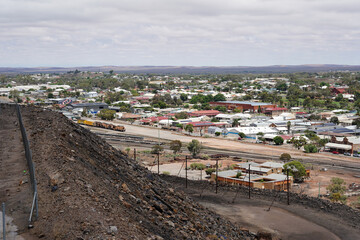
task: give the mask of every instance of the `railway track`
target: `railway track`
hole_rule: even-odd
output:
[[[159,141],[155,141],[156,138],[149,140],[141,136],[127,134],[123,133],[114,134],[108,133],[108,129],[105,134],[103,128],[101,133],[98,129],[90,128],[91,131],[102,137],[112,145],[119,145],[123,142],[129,144],[134,147],[140,147],[149,148],[153,145],[159,144]],[[331,159],[331,156],[326,160],[318,158],[311,158],[307,157],[301,158],[293,158],[293,160],[298,160],[304,163],[309,163],[330,169],[341,169],[351,171],[360,174],[360,163],[354,163],[354,162]],[[209,155],[221,154],[225,154],[233,157],[237,157],[248,160],[261,161],[281,161],[276,157],[262,154],[245,152],[241,151],[234,151],[223,149],[212,148],[208,147],[204,147],[202,151]],[[161,139],[160,143],[166,150],[170,150],[169,140]],[[186,153],[187,148],[183,146],[182,151]]]

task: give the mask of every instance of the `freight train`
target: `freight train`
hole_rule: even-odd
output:
[[[79,119],[78,121],[77,119],[77,123],[84,125],[98,127],[113,130],[118,131],[125,132],[125,127],[120,125],[115,125],[108,123],[93,121],[83,120]]]

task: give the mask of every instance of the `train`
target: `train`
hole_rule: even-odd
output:
[[[123,132],[125,132],[125,127],[120,125],[114,125],[110,123],[107,123],[95,121],[83,120],[80,119],[76,121],[78,122],[76,123],[80,124],[90,126],[102,128],[118,131]]]

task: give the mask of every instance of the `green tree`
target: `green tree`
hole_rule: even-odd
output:
[[[275,88],[279,91],[286,91],[288,87],[286,83],[286,81],[278,81],[276,85],[275,84]]]
[[[289,120],[287,123],[287,129],[289,135],[290,133],[291,127],[291,123]]]
[[[191,134],[194,130],[192,125],[191,124],[187,124],[185,127],[185,130],[189,132]]]
[[[246,136],[243,132],[239,132],[238,134],[240,138],[245,138]]]
[[[161,145],[157,144],[158,145],[154,145],[152,148],[151,153],[154,154],[160,154],[164,149]]]
[[[180,140],[174,140],[170,142],[170,148],[173,152],[175,155],[176,153],[181,151],[182,144]]]
[[[227,112],[227,108],[224,106],[217,106],[216,105],[215,110],[217,110],[221,112],[226,113]]]
[[[239,120],[238,119],[234,119],[232,123],[232,127],[238,127],[239,125]]]
[[[273,137],[275,138],[273,139],[275,144],[278,145],[282,145],[284,141],[285,140],[281,137],[279,136],[275,136],[277,137]]]
[[[288,169],[289,169],[289,175],[293,176],[295,180],[296,179],[300,179],[304,176],[306,175],[306,170],[304,166],[298,161],[294,160],[294,161],[289,162],[283,165],[285,166],[283,166],[285,174]]]
[[[187,119],[189,115],[185,112],[180,112],[178,113],[177,113],[174,115],[176,119]]]
[[[300,148],[304,146],[306,143],[307,145],[307,142],[305,138],[301,136],[300,137],[296,139],[294,138],[293,137],[290,141],[293,145],[293,146],[299,150],[300,150]]]
[[[318,151],[317,147],[315,145],[311,144],[306,144],[304,147],[305,152],[308,153],[317,153]]]
[[[219,101],[226,101],[226,98],[223,94],[219,93],[218,94],[214,96],[214,101],[218,102]]]
[[[184,102],[188,100],[188,95],[184,93],[183,92],[180,96],[180,99]]]
[[[99,117],[103,120],[113,120],[115,117],[115,113],[117,113],[113,110],[106,109],[102,109],[97,115]]]
[[[334,116],[332,118],[331,116],[330,122],[335,124],[339,124],[339,122],[338,117]]]
[[[291,155],[287,153],[282,153],[279,159],[285,161],[290,161],[291,159]]]
[[[356,128],[359,129],[360,127],[360,118],[358,118],[352,121],[352,125],[356,125]]]
[[[50,98],[54,98],[54,96],[52,92],[49,92],[47,96],[47,98],[52,99]]]
[[[194,139],[187,145],[187,147],[189,151],[192,155],[194,157],[198,156],[198,155],[201,151],[202,147],[201,143],[198,140]]]
[[[346,203],[346,201],[347,197],[344,194],[346,190],[346,182],[342,179],[337,177],[333,177],[331,180],[331,184],[328,186],[327,187],[328,192],[329,190],[331,202],[332,201],[335,202],[339,202]]]

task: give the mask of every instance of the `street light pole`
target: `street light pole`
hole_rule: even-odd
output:
[[[216,195],[218,192],[218,159],[216,159]]]
[[[158,156],[158,174],[160,174],[159,167],[159,162],[160,154],[159,150],[157,154]]]
[[[251,197],[251,189],[250,182],[251,184],[250,175],[250,169],[251,171],[250,166],[251,166],[249,163],[249,167],[248,169],[249,173],[248,180],[249,189],[248,187],[249,193],[248,191],[249,196],[249,200]]]
[[[290,196],[290,191],[289,184],[290,186],[289,181],[289,169],[287,169],[287,204],[290,205],[290,198],[289,200]]]

